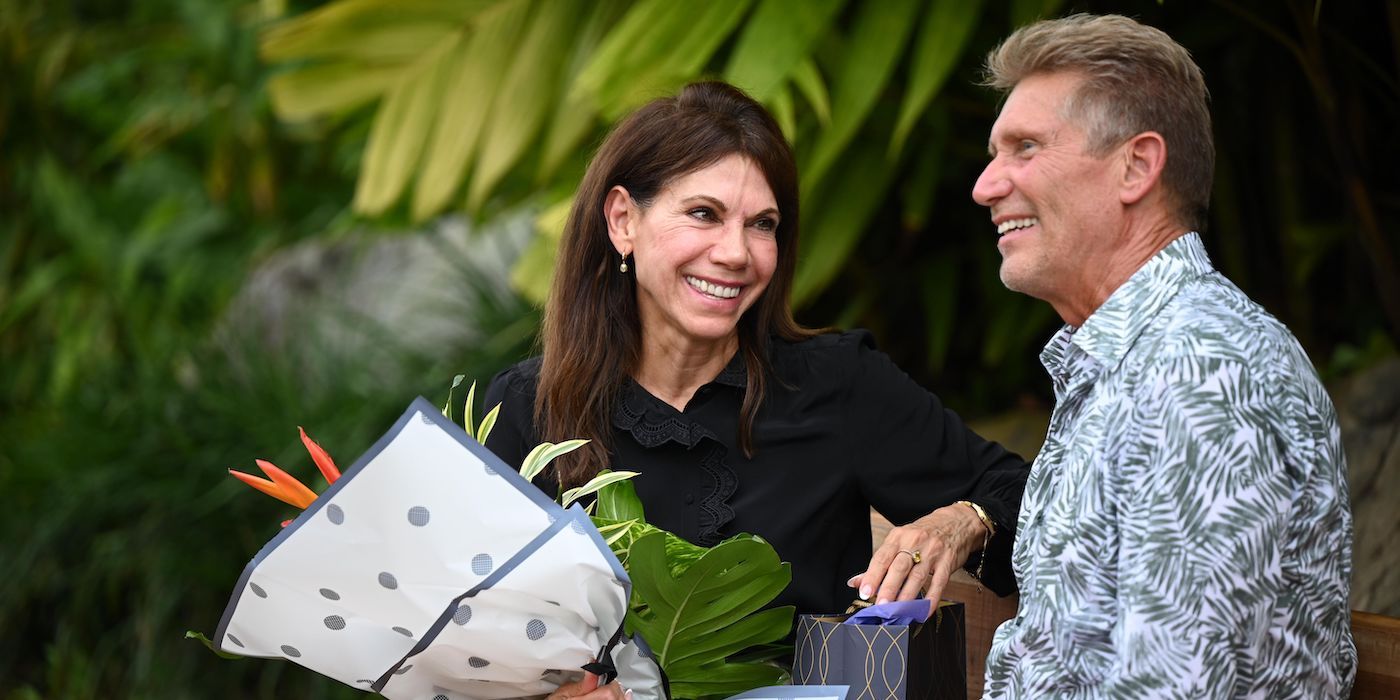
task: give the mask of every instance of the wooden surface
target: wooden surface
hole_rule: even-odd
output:
[[[1388,699],[1400,698],[1400,619],[1364,612],[1352,611],[1352,628],[1358,655],[1358,670],[1352,696],[1355,700]]]

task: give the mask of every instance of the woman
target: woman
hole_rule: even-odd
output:
[[[848,606],[854,586],[863,599],[890,600],[938,595],[954,568],[966,564],[999,594],[1015,589],[1008,557],[1026,470],[1022,459],[980,438],[874,348],[868,333],[821,333],[798,326],[787,307],[797,256],[798,183],[792,154],[776,123],[761,106],[733,87],[713,82],[688,85],[678,97],[654,100],[621,123],[600,147],[580,186],[564,234],[542,328],[543,355],[501,372],[488,390],[487,405],[504,404],[487,446],[515,466],[538,442],[583,437],[593,442],[556,462],[546,492],[583,483],[603,467],[639,471],[633,482],[651,523],[706,546],[743,531],[761,535],[793,566],[793,582],[774,604],[795,604],[799,612],[838,612]],[[869,507],[899,523],[872,557]]]

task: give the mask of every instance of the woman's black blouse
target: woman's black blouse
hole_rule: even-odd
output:
[[[745,457],[738,443],[738,421],[747,377],[743,361],[737,355],[715,379],[698,390],[683,411],[678,411],[630,380],[621,388],[612,418],[611,469],[640,472],[633,480],[649,522],[706,547],[738,533],[753,533],[771,542],[781,559],[792,563],[793,581],[773,604],[794,604],[800,613],[840,613],[855,596],[845,581],[866,569],[871,553],[870,506],[899,525],[963,498],[981,504],[997,525],[983,572],[983,583],[1003,596],[1016,589],[1009,556],[1028,467],[1020,457],[972,433],[959,417],[877,351],[868,331],[821,335],[799,343],[774,342],[770,356],[775,377],[754,423],[754,458]],[[486,395],[486,407],[503,406],[486,445],[508,464],[517,467],[540,440],[533,425],[533,407],[540,363],[535,357],[497,374]],[[555,493],[554,483],[536,480],[549,493]],[[974,554],[966,568],[974,572],[980,555]]]

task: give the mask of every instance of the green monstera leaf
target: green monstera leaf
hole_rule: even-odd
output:
[[[630,574],[634,587],[627,623],[628,632],[640,632],[669,678],[672,695],[677,698],[701,698],[730,695],[757,687],[788,682],[785,670],[765,662],[790,650],[790,645],[776,645],[792,630],[793,608],[789,606],[759,611],[787,586],[791,579],[790,565],[781,561],[772,546],[757,536],[739,535],[711,548],[701,547],[645,522],[643,507],[630,480],[607,485],[598,494],[595,524],[612,534],[609,543]]]
[[[666,532],[648,532],[630,544],[629,571],[643,607],[633,609],[627,617],[630,629],[642,633],[669,677],[674,697],[695,698],[736,693],[758,686],[785,683],[788,677],[784,669],[761,662],[733,662],[728,657],[756,646],[773,643],[785,637],[791,629],[794,608],[788,606],[759,611],[789,584],[791,577],[790,565],[780,560],[770,544],[753,535],[739,535],[710,548],[677,575],[671,571]]]

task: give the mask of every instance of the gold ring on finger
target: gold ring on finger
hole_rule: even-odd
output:
[[[919,549],[910,550],[902,549],[897,552],[901,554],[906,554],[910,556],[913,564],[918,566],[922,561],[921,553]]]

